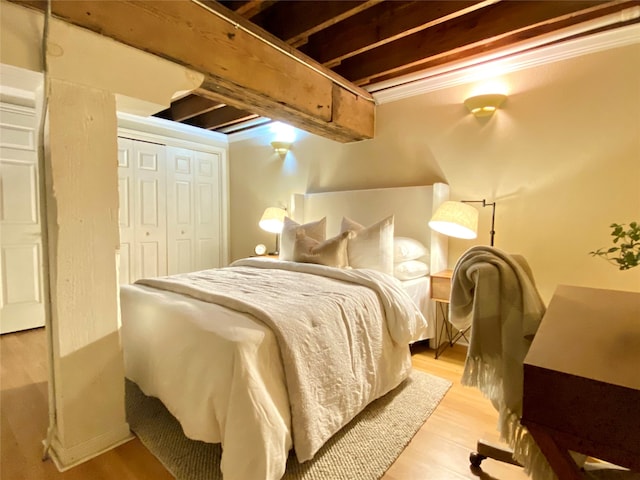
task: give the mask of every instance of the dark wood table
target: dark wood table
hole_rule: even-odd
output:
[[[569,286],[558,286],[524,362],[524,379],[522,424],[527,427],[559,478],[563,480],[583,479],[582,474],[569,454],[569,449],[640,472],[640,293]]]

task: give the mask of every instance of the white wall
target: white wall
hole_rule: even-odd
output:
[[[376,137],[372,140],[344,145],[301,132],[284,162],[270,149],[271,134],[230,143],[231,258],[251,255],[255,243],[273,244],[272,236],[256,226],[264,207],[289,201],[290,193],[425,184],[442,181],[451,185],[452,199],[496,199],[496,247],[525,256],[530,262],[543,297],[547,302],[558,284],[567,284],[640,291],[640,268],[622,272],[600,259],[591,257],[587,252],[609,244],[609,224],[640,220],[640,44],[621,47],[511,73],[501,77],[510,92],[502,109],[489,119],[478,119],[469,114],[462,103],[475,85],[456,86],[381,105],[377,109]],[[481,212],[478,241],[451,240],[449,262],[451,267],[462,252],[470,246],[489,242],[490,207]]]

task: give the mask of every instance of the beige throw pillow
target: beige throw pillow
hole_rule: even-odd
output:
[[[279,259],[282,260],[294,261],[294,246],[296,239],[296,234],[298,230],[303,230],[307,236],[320,242],[324,241],[326,237],[326,217],[314,222],[307,223],[302,225],[285,216],[281,235]]]
[[[349,231],[353,232],[348,241],[348,259],[349,265],[353,268],[368,268],[378,270],[393,276],[394,258],[394,216],[392,215],[368,227],[365,227],[358,223],[346,217],[342,217],[341,232]]]
[[[332,267],[343,268],[348,267],[347,245],[350,232],[344,232],[336,236],[321,242],[307,236],[304,230],[298,230],[294,247],[294,261],[298,262],[319,264]]]

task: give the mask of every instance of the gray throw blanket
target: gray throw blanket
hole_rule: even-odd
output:
[[[502,438],[514,451],[514,456],[534,479],[555,479],[553,472],[531,436],[521,424],[523,389],[523,362],[546,309],[537,289],[528,264],[524,258],[518,255],[511,255],[492,247],[476,246],[466,251],[457,262],[453,273],[449,321],[459,329],[471,326],[470,343],[462,379],[463,384],[476,387],[491,401],[499,413],[499,430]]]

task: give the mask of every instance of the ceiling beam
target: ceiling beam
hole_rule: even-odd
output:
[[[524,43],[531,38],[553,32],[559,29],[568,28],[578,23],[585,22],[602,16],[603,13],[601,9],[598,13],[591,13],[587,18],[581,17],[577,23],[575,18],[566,18],[561,22],[550,25],[541,25],[534,31],[528,30],[525,37],[522,32],[516,32],[512,35],[504,35],[490,43],[478,42],[474,45],[439,54],[429,58],[422,62],[400,68],[393,71],[370,77],[366,80],[372,84],[383,82],[406,75],[452,64],[465,60],[470,61],[483,58],[489,53],[498,51],[504,48]],[[620,16],[620,21],[571,35],[573,39],[611,29],[639,23],[640,18],[632,17],[627,20]],[[608,9],[607,14],[615,12]],[[622,9],[614,7],[617,11]]]
[[[271,122],[271,119],[263,117],[257,117],[254,119],[238,123],[234,123],[226,127],[223,127],[217,130],[218,132],[228,134],[236,133],[244,131],[265,125]]]
[[[250,19],[264,10],[268,8],[276,2],[276,0],[249,0],[245,1],[235,0],[231,0],[227,1],[221,1],[222,4],[244,18]]]
[[[466,50],[479,49],[485,53],[509,44],[531,38],[557,29],[558,22],[565,21],[567,26],[601,16],[605,7],[614,11],[626,8],[623,3],[572,0],[565,2],[545,2],[527,1],[501,2],[460,17],[450,22],[417,32],[393,42],[346,59],[332,70],[359,85],[364,85],[372,81],[377,81],[388,75],[398,76],[398,72],[407,72],[422,69],[439,57],[468,56],[461,53]]]
[[[341,142],[357,141],[373,137],[375,105],[372,96],[266,32],[252,25],[246,20],[216,2],[207,1],[206,6],[231,19],[233,24],[206,9],[200,1],[108,1],[52,1],[52,13],[60,19],[109,37],[125,44],[156,55],[204,74],[204,82],[195,94],[271,118],[281,120],[312,133]],[[43,9],[46,2],[29,2]],[[267,38],[269,44],[256,37]]]
[[[185,122],[191,125],[201,128],[213,130],[227,126],[231,124],[256,118],[259,116],[254,114],[228,106],[224,106],[224,107],[204,113],[192,118]]]
[[[168,110],[170,111],[170,119],[174,121],[181,122],[188,119],[225,106],[225,104],[205,98],[193,95],[189,95],[173,102]]]
[[[485,0],[481,1],[394,1],[381,3],[309,37],[307,43],[300,47],[301,51],[330,68],[346,58],[356,55],[449,20],[487,6],[499,0]]]
[[[252,18],[252,22],[267,30],[292,46],[298,46],[306,42],[307,37],[325,28],[371,7],[382,0],[350,1],[303,1],[289,0],[278,2]]]

